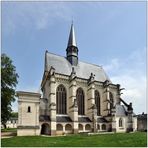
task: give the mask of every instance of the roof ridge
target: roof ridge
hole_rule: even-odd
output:
[[[65,58],[64,56],[57,54],[47,51],[47,53],[52,54],[58,56]]]
[[[83,61],[80,61],[80,62],[92,65],[102,68],[102,66],[96,64]]]
[[[96,76],[95,75],[95,80],[103,82],[107,79],[109,79],[109,78],[102,67],[98,65],[93,64],[85,62],[80,60],[75,70],[76,70],[77,76],[80,78],[88,79],[90,76],[90,74],[91,72],[95,74]],[[55,68],[57,73],[63,74],[70,75],[72,70],[72,66],[69,62],[65,56],[60,55],[50,52],[46,52],[47,64],[46,70],[48,71],[50,68],[50,66],[53,66]],[[59,66],[62,64],[64,66]]]
[[[79,62],[80,62],[92,65],[102,68],[102,66],[96,64],[83,61],[80,60]],[[61,55],[57,54],[47,51],[47,53],[51,54],[62,57],[66,59],[66,57]]]

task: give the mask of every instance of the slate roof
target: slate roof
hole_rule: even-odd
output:
[[[95,74],[95,80],[98,81],[104,82],[105,80],[109,80],[110,82],[110,80],[101,66],[96,65],[83,62],[79,61],[78,60],[78,65],[76,66],[72,66],[66,58],[62,56],[56,55],[52,53],[46,52],[45,59],[45,70],[48,71],[49,71],[49,70],[51,66],[55,68],[55,72],[60,74],[69,75],[70,75],[72,71],[72,67],[74,67],[76,74],[76,76],[80,78],[89,79],[89,78],[91,74],[91,73]]]
[[[59,122],[72,122],[71,118],[67,116],[56,116],[56,121]]]
[[[47,115],[40,115],[39,117],[39,121],[50,121],[50,117]]]
[[[104,123],[108,122],[105,118],[101,117],[102,118],[97,118],[97,122],[100,123]]]
[[[78,117],[78,122],[91,122],[91,120],[87,117]]]
[[[121,105],[117,104],[116,107],[116,116],[126,116],[127,114],[126,110],[124,105]]]

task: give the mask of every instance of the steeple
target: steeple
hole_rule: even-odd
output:
[[[75,35],[74,26],[72,22],[71,27],[69,38],[68,45],[66,46],[75,46],[76,48],[76,42]]]
[[[72,65],[76,66],[78,63],[78,49],[76,43],[75,34],[73,22],[72,21],[70,33],[69,36],[69,38],[66,51],[67,51],[67,59],[71,64]]]

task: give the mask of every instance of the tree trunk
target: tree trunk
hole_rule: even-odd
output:
[[[2,124],[4,125],[4,129],[6,129],[6,124]]]

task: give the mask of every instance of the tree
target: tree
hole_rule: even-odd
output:
[[[5,54],[3,53],[1,56],[1,121],[4,126],[5,127],[6,127],[6,123],[9,118],[10,118],[11,114],[11,103],[15,101],[15,91],[16,85],[18,82],[18,80],[17,80],[19,76],[18,75],[16,72],[16,67],[12,64],[12,60]]]
[[[11,117],[16,118],[18,118],[18,112],[12,112],[11,115]]]

